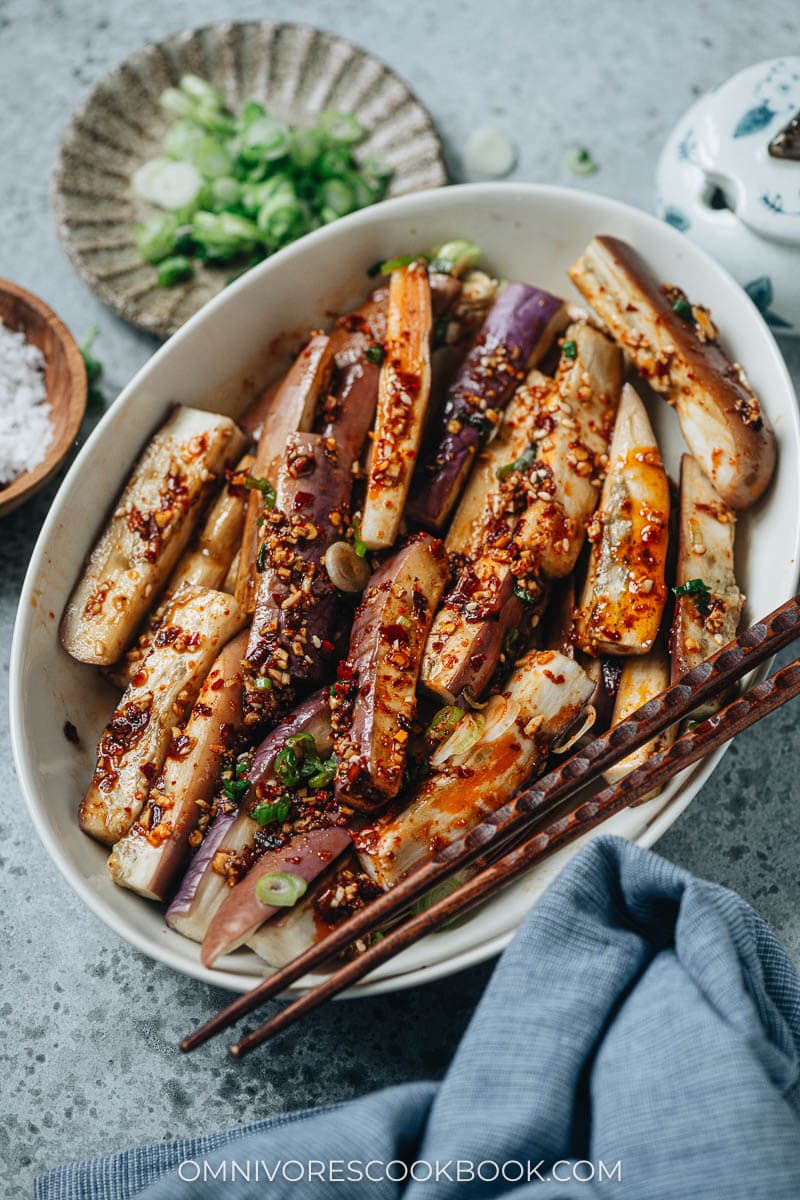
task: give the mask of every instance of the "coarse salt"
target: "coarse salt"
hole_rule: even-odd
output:
[[[45,360],[40,350],[26,339],[23,333],[11,330],[0,321],[0,487],[7,485],[21,474],[39,465],[43,460],[53,437],[54,430],[44,382]]]

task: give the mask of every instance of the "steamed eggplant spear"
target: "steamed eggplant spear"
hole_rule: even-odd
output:
[[[266,736],[254,753],[247,775],[249,789],[240,807],[226,797],[219,801],[217,813],[189,866],[166,915],[167,925],[195,941],[202,941],[212,918],[225,898],[236,875],[235,868],[246,855],[257,856],[257,841],[261,827],[250,812],[270,793],[276,781],[274,770],[277,757],[286,747],[290,738],[309,734],[313,737],[317,753],[322,759],[330,755],[332,747],[328,689],[324,688],[304,700]]]
[[[651,651],[645,655],[627,658],[624,663],[618,685],[611,724],[616,725],[668,687],[670,680],[669,660],[659,637]],[[675,739],[678,726],[673,725],[604,772],[604,777],[608,783],[616,783],[642,765],[652,756],[668,749]],[[638,803],[644,803],[657,793],[651,793]]]
[[[253,458],[246,454],[224,482],[196,536],[184,552],[170,576],[166,590],[159,605],[152,611],[135,643],[119,663],[105,673],[122,691],[127,687],[150,648],[157,629],[172,598],[182,584],[232,592],[226,583],[241,542],[247,493],[242,483],[252,468]]]
[[[476,699],[491,680],[509,630],[518,627],[525,612],[535,625],[543,598],[542,577],[563,577],[574,569],[600,488],[621,379],[621,354],[605,336],[588,326],[573,325],[568,329],[554,381],[534,371],[510,407],[512,426],[509,449],[518,449],[518,413],[528,429],[528,446],[517,457],[495,467],[491,446],[489,460],[495,476],[482,507],[470,484],[454,521],[454,549],[469,558],[434,622],[420,674],[425,688],[450,703],[464,694]]]
[[[115,845],[108,862],[110,874],[116,883],[150,899],[161,901],[168,895],[187,857],[189,842],[201,816],[210,807],[225,757],[233,752],[242,723],[243,672],[242,666],[248,635],[244,630],[224,648],[209,672],[184,728],[174,728],[163,769],[150,792],[142,813],[126,835]]]
[[[664,579],[668,543],[669,487],[653,431],[641,400],[631,385],[625,385],[614,431],[600,505],[590,529],[592,548],[586,580],[576,620],[575,642],[589,654],[639,655],[650,651],[660,628],[667,592]]]
[[[360,876],[359,864],[353,852],[351,842],[348,850],[335,860],[318,876],[298,903],[269,919],[247,938],[245,944],[271,967],[280,968],[321,939],[334,927],[334,923],[324,919],[318,903],[320,898],[329,899],[329,892],[342,892],[337,908],[341,913],[341,919],[345,919],[352,910],[345,892],[348,883],[339,876]],[[380,890],[372,884],[376,895]]]
[[[118,661],[168,580],[197,523],[216,478],[239,457],[244,447],[244,437],[231,418],[178,405],[139,458],[104,530],[91,553],[63,614],[60,633],[65,650],[80,661],[108,666]]]
[[[776,455],[775,438],[741,366],[731,362],[720,344],[718,332],[706,308],[690,302],[680,288],[669,285],[660,286],[639,254],[628,243],[610,236],[595,237],[569,272],[573,280],[649,384],[676,409],[686,443],[723,500],[736,510],[749,507],[763,494],[773,474]]]
[[[406,762],[407,745],[416,710],[416,685],[421,657],[430,626],[449,573],[445,548],[439,540],[422,533],[410,541],[373,574],[357,611],[351,633],[349,655],[339,668],[337,682],[332,689],[331,706],[335,753],[338,759],[335,787],[338,802],[371,812],[394,797],[400,789]]]
[[[521,283],[509,283],[492,307],[474,344],[448,390],[447,398],[433,434],[433,446],[419,466],[408,512],[415,521],[435,530],[442,529],[455,505],[480,447],[493,433],[514,391],[524,379],[526,370],[540,361],[566,322],[566,312],[561,300],[540,289]]]
[[[677,681],[684,673],[709,657],[736,636],[744,600],[736,582],[734,566],[735,514],[716,492],[693,457],[684,454],[681,466],[679,538],[675,593],[676,601],[670,640],[672,681]]]
[[[329,547],[346,533],[352,475],[350,455],[340,449],[334,437],[308,433],[290,434],[278,475],[275,509],[264,513],[263,537],[257,554],[258,588],[250,639],[247,650],[246,701],[246,724],[259,724],[289,707],[297,681],[320,682],[334,648],[333,639],[338,597],[323,560]]]
[[[399,812],[393,810],[353,836],[362,867],[384,889],[391,887],[417,862],[461,836],[502,805],[543,769],[550,751],[579,720],[594,690],[594,684],[575,660],[552,651],[531,651],[518,662],[502,694],[495,694],[482,712],[466,713],[455,730],[431,757],[431,774],[417,787],[407,805]]]
[[[202,943],[201,958],[204,965],[211,966],[222,956],[233,951],[250,938],[263,923],[285,909],[262,900],[259,894],[265,878],[272,877],[277,885],[293,885],[300,896],[351,843],[349,830],[343,823],[329,825],[298,834],[279,849],[268,852],[258,860],[245,877],[229,891],[211,921]]]
[[[318,399],[327,389],[332,367],[332,349],[329,336],[315,332],[278,387],[264,421],[252,470],[253,480],[262,487],[255,486],[251,490],[245,518],[236,590],[236,599],[248,614],[253,612],[257,587],[256,557],[258,542],[258,524],[274,493],[288,438],[291,433],[309,430],[313,423]]]
[[[172,601],[157,632],[150,651],[122,697],[101,738],[92,782],[80,807],[80,828],[103,843],[113,844],[127,833],[139,816],[164,763],[174,727],[179,727],[187,716],[219,650],[244,626],[245,617],[232,595],[211,590],[184,586]]]
[[[396,539],[419,449],[430,394],[432,313],[428,272],[423,262],[416,262],[392,272],[383,362],[381,367],[377,408],[366,496],[361,524],[361,538],[369,550],[376,550],[391,547]]]

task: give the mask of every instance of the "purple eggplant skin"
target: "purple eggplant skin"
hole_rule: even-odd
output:
[[[341,370],[330,400],[330,410],[324,414],[326,419],[322,432],[323,437],[335,439],[344,467],[348,459],[350,465],[359,457],[368,433],[373,423],[378,396],[379,366],[363,357],[349,363]]]
[[[599,659],[595,691],[590,702],[594,707],[597,714],[596,721],[592,728],[592,737],[606,731],[611,725],[617,693],[624,664],[624,659],[605,656]]]
[[[513,392],[524,378],[527,369],[541,360],[558,332],[567,324],[567,312],[563,301],[547,292],[527,284],[515,282],[507,285],[493,305],[475,342],[450,386],[435,432],[435,443],[418,468],[408,512],[414,520],[426,527],[438,531],[443,527],[460,493],[479,447],[496,425]]]
[[[350,832],[345,825],[332,825],[296,835],[280,849],[266,853],[228,894],[212,919],[202,943],[201,960],[205,966],[212,966],[218,958],[242,945],[267,919],[284,910],[261,902],[256,895],[256,885],[263,876],[274,873],[286,873],[298,875],[309,885],[351,844]]]
[[[275,510],[266,513],[259,559],[265,559],[259,579],[252,627],[246,655],[246,724],[258,724],[266,717],[286,710],[292,700],[294,682],[317,684],[325,674],[333,647],[338,595],[322,561],[331,543],[341,539],[347,526],[351,481],[350,458],[341,453],[335,439],[317,434],[297,433],[290,435],[279,475]]]
[[[224,898],[227,886],[223,878],[213,870],[212,861],[220,849],[232,849],[238,852],[251,840],[258,827],[246,811],[233,809],[219,812],[210,826],[201,845],[192,859],[166,915],[167,925],[200,941],[208,924]],[[321,758],[331,754],[332,746],[328,688],[322,688],[308,697],[270,731],[255,751],[248,775],[251,784],[256,785],[270,774],[278,753],[285,747],[287,738],[295,734],[309,733],[314,737],[317,751]]]
[[[298,705],[266,735],[255,751],[248,775],[249,782],[254,785],[264,780],[272,770],[277,754],[284,748],[288,737],[309,732],[314,738],[318,754],[326,758],[332,751],[332,739],[328,688],[324,686],[309,696]]]

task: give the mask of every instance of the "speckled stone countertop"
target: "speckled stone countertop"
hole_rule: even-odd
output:
[[[488,964],[424,988],[327,1008],[263,1054],[232,1065],[217,1044],[187,1059],[176,1051],[177,1036],[221,1006],[224,993],[182,978],[131,949],[83,908],[53,867],[33,834],[15,778],[5,713],[0,728],[0,890],[2,894],[0,1001],[0,1194],[8,1200],[30,1195],[33,1173],[64,1161],[148,1141],[219,1128],[286,1110],[347,1098],[375,1087],[442,1073],[492,969]],[[527,0],[392,3],[388,0],[238,0],[236,16],[302,20],[348,36],[393,63],[427,105],[446,141],[452,174],[459,178],[459,150],[472,127],[488,120],[505,128],[520,145],[519,179],[570,183],[560,164],[566,145],[589,145],[602,170],[585,185],[643,207],[652,207],[652,178],[658,152],[672,123],[699,93],[745,65],[797,45],[800,24],[795,0],[774,0],[767,10],[740,0],[698,5],[682,0],[666,5]],[[78,334],[96,323],[109,396],[115,395],[153,351],[155,343],[120,322],[94,299],[70,268],[57,243],[48,208],[49,175],[60,131],[72,107],[106,70],[150,38],[232,13],[220,0],[137,0],[0,0],[0,273],[41,294]],[[658,847],[665,856],[737,890],[767,918],[795,958],[800,959],[800,836],[793,806],[800,749],[796,710],[790,708],[738,740],[709,784]],[[7,676],[12,624],[26,565],[56,484],[0,524],[0,661]],[[786,347],[795,380],[800,380],[800,346]]]

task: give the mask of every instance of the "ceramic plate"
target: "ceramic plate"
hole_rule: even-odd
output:
[[[285,329],[308,329],[365,295],[369,263],[406,251],[426,249],[451,236],[465,236],[483,247],[487,264],[494,272],[574,296],[565,271],[596,232],[628,238],[660,275],[710,305],[729,352],[745,365],[778,437],[779,463],[776,477],[765,499],[738,522],[736,572],[747,596],[746,621],[767,613],[795,592],[800,534],[799,425],[792,384],[771,333],[749,298],[718,265],[670,226],[627,206],[586,192],[511,183],[447,188],[390,201],[344,219],[287,248],[230,287],[181,329],[139,372],[87,442],[59,491],[36,546],[21,597],[11,660],[10,716],[16,763],[34,823],[53,860],[83,900],[124,939],[147,954],[193,977],[241,992],[251,987],[264,967],[249,950],[237,951],[212,972],[201,965],[198,946],[166,928],[159,908],[112,884],[105,869],[108,852],[79,832],[76,813],[94,764],[94,747],[116,698],[94,669],[68,658],[58,642],[58,621],[77,574],[139,450],[175,401],[236,414],[276,369],[268,347]],[[575,846],[571,847],[492,900],[460,927],[432,935],[380,969],[352,994],[390,990],[429,980],[483,960],[501,947]],[[691,770],[650,803],[619,814],[604,827],[648,846],[683,812],[720,759],[717,754]],[[676,476],[683,442],[672,410],[660,400],[651,412],[668,469]],[[66,720],[76,724],[82,741],[77,749],[63,737]]]
[[[53,198],[57,228],[68,257],[89,286],[122,317],[161,337],[168,337],[224,287],[232,272],[231,265],[198,268],[191,282],[166,289],[156,285],[154,268],[142,261],[133,243],[132,225],[157,211],[133,195],[129,182],[136,167],[160,153],[169,120],[158,104],[160,93],[191,71],[214,83],[233,110],[250,98],[262,102],[272,113],[294,125],[311,125],[321,110],[331,108],[355,115],[369,133],[356,157],[380,156],[393,170],[390,197],[434,187],[447,182],[442,147],[428,114],[402,80],[379,60],[342,38],[305,26],[264,21],[225,23],[182,32],[139,50],[98,83],[71,119],[62,140],[54,175]]]

